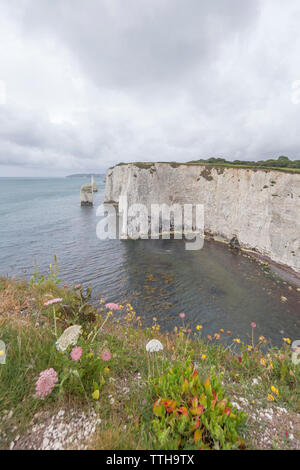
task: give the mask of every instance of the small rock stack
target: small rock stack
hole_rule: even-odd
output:
[[[86,184],[81,187],[80,196],[81,206],[93,206],[93,186],[90,184]]]

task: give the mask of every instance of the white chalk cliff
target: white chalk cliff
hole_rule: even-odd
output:
[[[288,266],[299,273],[300,269],[300,174],[285,173],[280,171],[232,168],[160,163],[151,165],[135,164],[120,164],[108,170],[106,180],[105,201],[118,203],[120,196],[127,196],[128,204],[141,203],[150,208],[151,203],[166,204],[203,204],[205,215],[205,231],[216,237],[229,241],[236,236],[242,247],[252,249],[280,264]]]

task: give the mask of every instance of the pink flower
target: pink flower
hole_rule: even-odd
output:
[[[74,347],[71,352],[70,355],[73,360],[76,361],[80,359],[82,355],[82,348],[78,346],[79,347]]]
[[[256,324],[253,322],[252,321],[251,326],[252,328],[256,328]]]
[[[109,350],[103,350],[101,356],[102,360],[105,361],[109,361],[111,358],[111,354]]]
[[[47,369],[40,373],[40,375],[36,383],[36,397],[44,398],[45,397],[49,394],[50,394],[56,382],[57,384],[58,380],[57,372],[52,368],[48,369]]]
[[[62,302],[64,300],[61,298],[54,298],[56,299],[52,299],[44,303],[44,306],[48,306],[56,303]]]
[[[184,314],[183,312],[179,314],[180,318],[184,319],[185,317],[185,312]]]
[[[104,306],[108,309],[111,310],[119,310],[119,305],[115,303],[108,303]]]
[[[82,287],[81,284],[76,284],[74,288],[76,289],[80,289]]]

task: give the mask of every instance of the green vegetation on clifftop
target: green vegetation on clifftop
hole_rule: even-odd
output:
[[[290,339],[284,337],[282,349],[273,348],[264,353],[267,340],[259,335],[255,324],[249,325],[249,344],[245,344],[238,338],[233,338],[230,346],[222,346],[222,337],[232,335],[221,328],[213,337],[203,338],[201,324],[191,331],[184,313],[178,314],[178,325],[173,332],[166,333],[160,332],[159,319],[154,316],[152,328],[143,328],[143,318],[136,313],[130,304],[107,304],[100,298],[96,306],[90,303],[91,290],[78,285],[73,287],[62,286],[51,268],[47,276],[34,275],[30,282],[0,279],[0,339],[6,343],[6,362],[0,365],[0,447],[28,449],[54,445],[49,437],[44,437],[39,427],[51,419],[52,430],[57,416],[65,416],[64,426],[71,426],[71,416],[81,410],[94,413],[98,424],[91,434],[84,437],[88,449],[173,449],[298,448],[300,444],[300,432],[297,414],[300,410],[300,397],[299,392],[300,368],[291,361]],[[61,336],[69,327],[78,325],[80,335],[70,345],[63,343]],[[43,389],[40,378],[46,369],[54,379],[52,385],[48,383],[44,398],[40,394]],[[158,351],[152,352],[148,342],[157,339]],[[81,442],[69,441],[65,448],[78,448]],[[79,425],[76,421],[75,438],[79,436]],[[65,350],[61,350],[57,345],[65,344]],[[56,442],[60,440],[59,427]]]

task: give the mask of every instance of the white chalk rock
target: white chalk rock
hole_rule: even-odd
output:
[[[93,190],[92,185],[88,184],[86,184],[81,187],[80,196],[81,206],[93,206]]]

